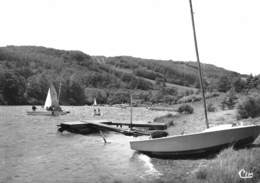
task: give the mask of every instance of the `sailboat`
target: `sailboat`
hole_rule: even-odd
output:
[[[94,110],[93,116],[101,116],[101,113],[100,108],[95,109],[94,107]],[[93,106],[95,107],[98,106],[96,99],[96,96],[94,99]]]
[[[219,151],[224,148],[232,145],[235,147],[243,147],[246,145],[253,143],[255,139],[259,136],[260,132],[260,125],[249,125],[245,126],[241,125],[237,126],[233,126],[232,124],[227,124],[209,128],[209,125],[207,116],[206,103],[203,84],[202,79],[202,74],[200,64],[196,35],[195,27],[192,4],[192,0],[189,0],[192,23],[196,54],[197,58],[199,74],[201,88],[204,107],[205,120],[206,124],[206,130],[202,131],[203,132],[182,135],[178,135],[158,138],[154,139],[141,140],[131,141],[130,143],[131,149],[153,156],[160,157],[182,157],[180,158],[203,156],[210,153]]]
[[[45,102],[44,107],[42,107],[46,110],[38,110],[35,108],[31,111],[27,111],[27,114],[30,115],[38,115],[51,116],[64,115],[69,113],[69,111],[63,111],[60,106],[59,103],[58,96],[57,98],[57,93],[53,85],[51,83],[50,89],[49,87]]]

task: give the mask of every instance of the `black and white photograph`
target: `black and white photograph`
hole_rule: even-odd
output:
[[[0,183],[260,183],[260,10],[260,0],[211,0],[207,1],[197,0],[0,0],[0,7],[0,179]]]

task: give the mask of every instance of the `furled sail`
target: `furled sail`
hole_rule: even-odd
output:
[[[51,98],[51,105],[56,108],[57,106],[59,108],[60,107],[58,99],[58,96],[56,91],[53,85],[52,84],[50,88]]]

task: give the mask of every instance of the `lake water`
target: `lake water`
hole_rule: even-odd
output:
[[[93,117],[93,107],[70,107],[66,106],[62,108],[71,111],[68,115],[56,117],[38,116],[27,116],[26,111],[31,110],[31,106],[0,106],[0,182],[7,183],[34,183],[38,182],[47,183],[91,183],[100,182],[104,183],[129,182],[184,182],[186,177],[204,160],[164,160],[155,158],[151,158],[145,155],[137,153],[130,149],[129,141],[136,139],[133,137],[128,137],[120,134],[112,133],[105,133],[106,138],[109,143],[104,144],[103,139],[97,134],[90,135],[86,136],[77,134],[65,133],[61,134],[57,132],[57,124],[66,121],[76,121],[82,119],[107,119],[114,122],[129,122],[129,110],[112,107],[101,107],[102,116],[97,118]],[[133,108],[133,121],[151,121],[156,117],[166,114],[167,112],[150,111],[144,108]]]

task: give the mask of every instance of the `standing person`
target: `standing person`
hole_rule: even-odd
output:
[[[33,112],[34,110],[35,112],[37,108],[34,104],[32,107]]]
[[[56,114],[53,112],[55,112],[55,108],[56,107],[52,106],[51,105],[50,110],[52,113],[52,115]]]

